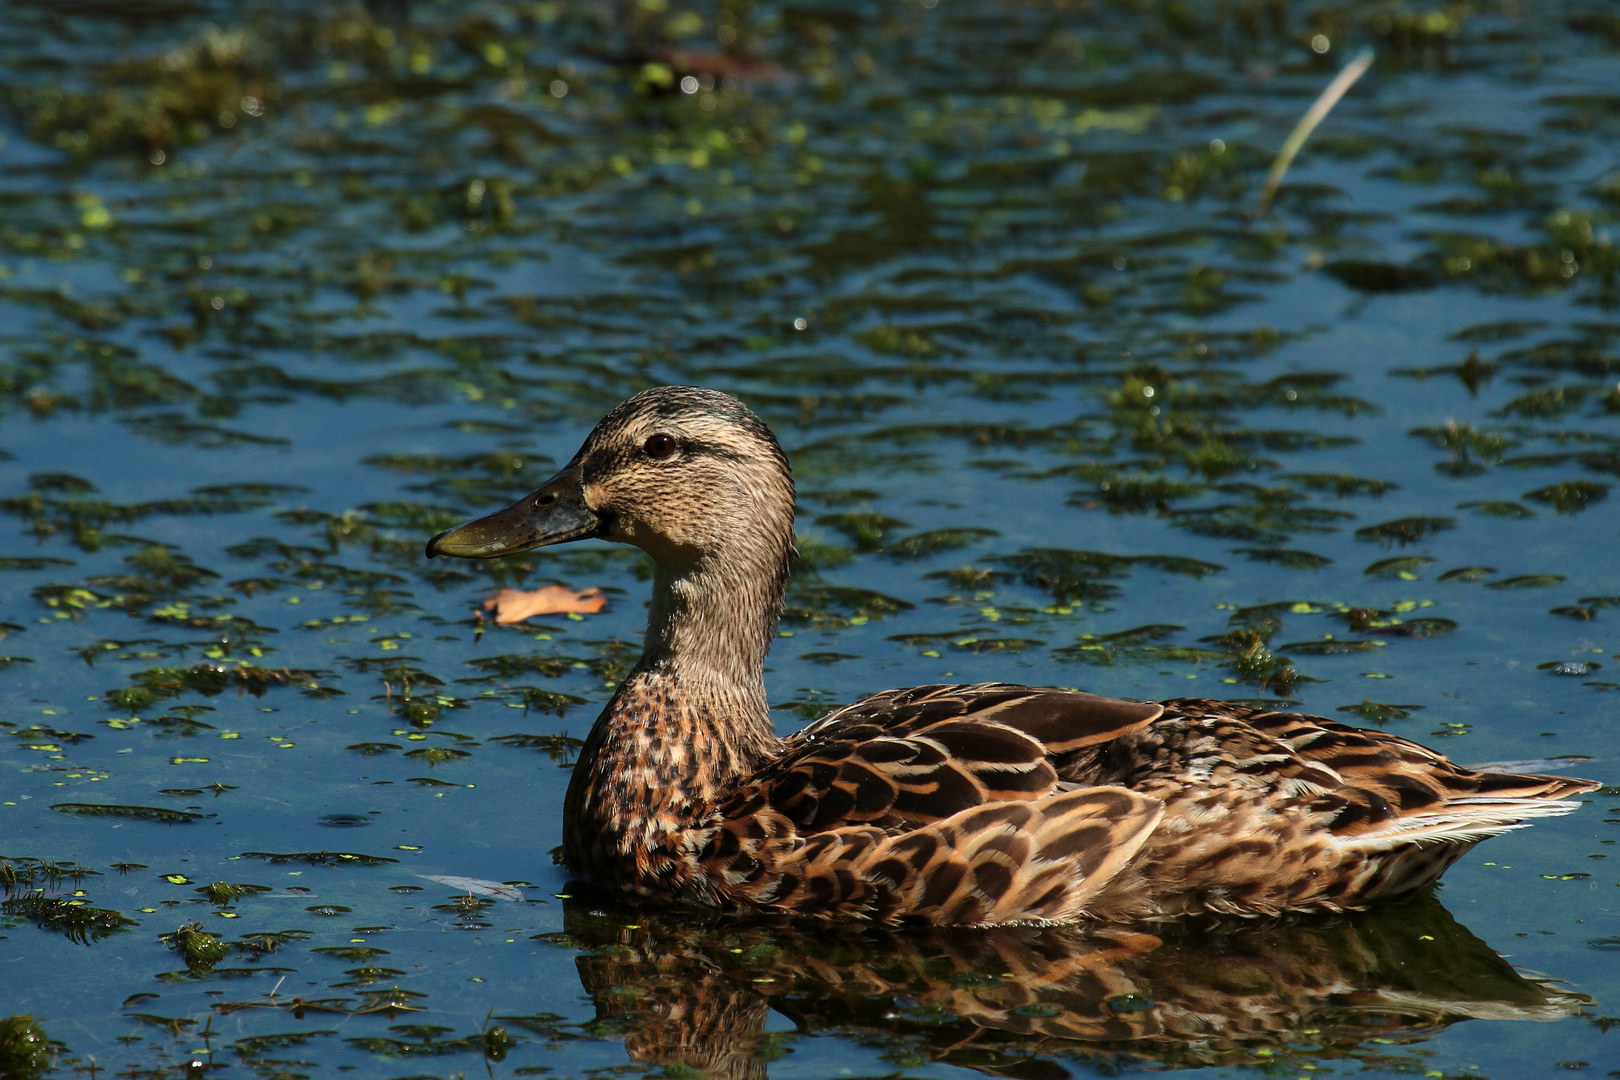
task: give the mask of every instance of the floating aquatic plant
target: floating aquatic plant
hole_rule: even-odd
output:
[[[1595,503],[1608,497],[1609,485],[1587,480],[1572,480],[1525,493],[1525,498],[1551,505],[1561,514],[1574,514],[1585,510]]]
[[[0,1074],[11,1080],[31,1080],[42,1075],[51,1067],[55,1050],[44,1028],[32,1015],[16,1014],[0,1020]]]
[[[301,862],[310,865],[333,866],[355,866],[370,867],[399,862],[394,858],[354,853],[318,851],[297,853],[243,852],[240,857],[262,859],[273,865],[282,865]]]
[[[1352,713],[1362,721],[1382,725],[1391,720],[1401,720],[1409,718],[1413,712],[1423,710],[1426,706],[1419,704],[1387,704],[1364,700],[1358,704],[1341,706],[1336,710],[1343,713]]]
[[[83,803],[53,803],[51,809],[67,814],[90,817],[114,817],[134,820],[158,822],[171,825],[198,821],[218,815],[165,808]]]
[[[77,900],[48,896],[42,893],[21,893],[0,901],[0,914],[23,918],[44,929],[59,933],[72,941],[87,945],[139,923],[115,910],[92,907]]]
[[[1359,540],[1382,543],[1385,547],[1406,545],[1419,542],[1440,532],[1456,528],[1456,520],[1448,517],[1419,516],[1393,520],[1356,530],[1355,537]]]

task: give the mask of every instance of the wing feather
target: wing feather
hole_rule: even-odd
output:
[[[1141,729],[1162,714],[1162,706],[1113,700],[1073,691],[998,684],[921,686],[872,696],[814,723],[790,739],[788,754],[734,796],[733,805],[759,794],[803,832],[819,832],[851,825],[874,825],[890,831],[942,820],[971,807],[992,803],[1041,799],[1060,789],[1056,762],[1077,748],[1098,745]]]
[[[967,925],[1071,921],[1085,915],[1088,902],[1131,861],[1161,819],[1163,803],[1120,788],[1092,788],[1062,793],[1036,802],[989,803],[960,812],[944,820],[897,836],[876,836],[871,829],[851,828],[817,835],[783,856],[782,867],[806,886],[803,895],[817,905],[858,900],[879,911],[894,911],[932,923]]]

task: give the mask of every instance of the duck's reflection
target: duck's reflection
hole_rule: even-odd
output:
[[[1353,1057],[1366,1064],[1465,1018],[1557,1021],[1592,1003],[1588,998],[1520,974],[1428,895],[1365,913],[1282,926],[1154,927],[1152,933],[1120,928],[1014,928],[896,932],[795,922],[766,924],[628,907],[580,893],[566,908],[567,936],[580,948],[579,973],[598,1010],[597,1031],[622,1033],[631,1057],[647,1065],[684,1065],[721,1078],[763,1078],[780,1045],[765,1029],[772,1008],[809,1034],[839,1034],[879,1047],[898,1066],[940,1061],[1030,1080],[1067,1076],[1059,1058],[1188,1066]]]

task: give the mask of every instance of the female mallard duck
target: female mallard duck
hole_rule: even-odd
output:
[[[511,507],[435,536],[426,554],[484,559],[590,537],[637,545],[656,562],[644,655],[608,703],[581,750],[565,800],[563,858],[575,873],[638,896],[739,910],[965,925],[1149,919],[1204,912],[1252,915],[1353,908],[1409,892],[1433,881],[1473,844],[1535,818],[1574,810],[1567,798],[1598,786],[1576,778],[1469,771],[1408,740],[1315,717],[1196,699],[1133,703],[1062,689],[999,684],[925,686],[877,693],[782,739],[773,730],[762,676],[793,552],[794,489],[788,462],[768,427],[742,404],[719,391],[664,386],[638,394],[605,416],[561,473]]]

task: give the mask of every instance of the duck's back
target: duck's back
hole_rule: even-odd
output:
[[[788,739],[785,753],[748,779],[720,808],[698,860],[721,902],[797,912],[960,923],[1150,918],[1197,912],[1245,914],[1355,907],[1412,890],[1433,880],[1471,845],[1532,817],[1568,812],[1576,804],[1560,801],[1597,785],[1560,777],[1471,772],[1408,740],[1313,717],[1196,699],[1139,704],[1059,689],[983,684],[918,687],[879,694],[834,713]]]

